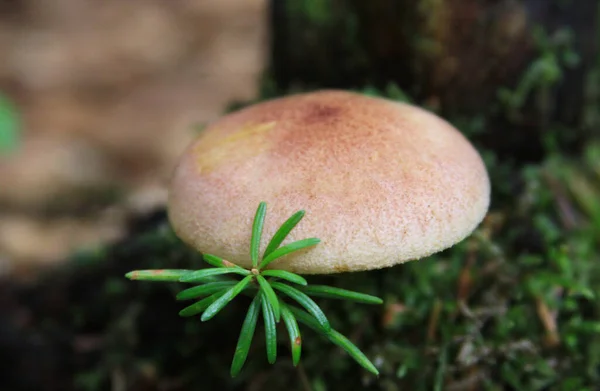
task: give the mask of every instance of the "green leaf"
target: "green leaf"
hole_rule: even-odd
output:
[[[257,274],[257,279],[262,291],[265,295],[266,298],[269,302],[273,310],[274,315],[278,323],[280,320],[280,309],[278,297],[269,283],[263,276]]]
[[[249,275],[243,279],[234,286],[226,291],[224,295],[210,305],[201,316],[201,320],[204,322],[209,320],[213,317],[230,302],[240,293],[245,289],[254,277],[254,275]]]
[[[215,267],[222,268],[231,268],[245,270],[247,270],[233,263],[223,259],[223,258],[210,254],[203,254],[203,258],[206,262]],[[249,273],[245,273],[243,274],[247,274]]]
[[[226,274],[236,274],[249,275],[250,271],[244,269],[240,270],[229,268],[209,268],[205,269],[194,271],[183,276],[178,280],[181,282],[186,282],[190,283],[201,282],[205,282],[207,279],[209,277]]]
[[[281,303],[281,311],[282,317],[287,329],[290,341],[293,361],[293,365],[296,367],[300,360],[301,354],[302,341],[300,331],[295,317],[293,314],[284,303]]]
[[[303,218],[305,214],[305,210],[300,210],[292,215],[289,219],[284,222],[274,235],[269,243],[266,248],[263,256],[265,257],[271,254],[274,250],[278,248],[288,235]]]
[[[315,317],[319,324],[327,331],[331,329],[330,324],[325,315],[318,305],[309,297],[305,294],[297,289],[287,285],[277,282],[271,282],[272,287],[280,291],[299,303],[303,307],[311,314]]]
[[[368,304],[382,304],[383,300],[379,297],[348,290],[329,286],[317,285],[309,285],[309,286],[298,288],[303,292],[309,295],[319,297],[335,299],[341,299]]]
[[[157,269],[153,270],[138,270],[127,273],[125,277],[131,280],[158,281],[179,281],[183,277],[188,275],[194,272],[193,270],[173,269]]]
[[[262,291],[262,297],[261,301],[263,317],[264,321],[265,331],[266,348],[268,361],[271,364],[275,363],[277,354],[277,344],[276,323],[275,318],[272,307],[267,298],[265,293]]]
[[[17,111],[12,102],[2,94],[0,94],[0,154],[3,154],[11,152],[17,148],[19,141],[20,122],[18,116]]]
[[[231,367],[230,373],[232,377],[237,376],[241,370],[247,358],[257,324],[260,307],[261,295],[257,295],[252,302],[249,307],[246,317],[242,326]]]
[[[203,285],[196,286],[182,291],[177,294],[176,299],[179,300],[185,300],[194,299],[202,296],[209,295],[214,293],[225,289],[230,288],[236,284],[236,281],[229,281],[227,282],[210,282]]]
[[[251,257],[253,269],[257,267],[259,259],[259,254],[260,244],[264,223],[266,211],[266,202],[261,202],[257,210],[254,220],[252,228],[251,247]]]
[[[221,291],[217,292],[212,295],[201,300],[183,309],[178,314],[183,317],[188,317],[193,316],[200,313],[204,311],[213,303],[219,298],[226,293],[226,289]]]
[[[306,312],[293,306],[289,306],[289,311],[292,312],[299,321],[320,334],[326,337],[333,343],[345,350],[357,363],[370,372],[379,376],[379,372],[375,366],[364,354],[361,350],[343,335],[337,331],[333,329],[325,331],[317,321]]]
[[[282,270],[266,270],[261,272],[261,275],[268,277],[272,277],[281,279],[286,280],[293,283],[306,286],[307,282],[304,278],[297,274]]]
[[[269,264],[276,259],[284,256],[288,254],[320,243],[320,239],[316,238],[309,238],[290,243],[275,250],[263,259],[258,269],[263,269]]]

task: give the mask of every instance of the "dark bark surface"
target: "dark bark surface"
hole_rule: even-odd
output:
[[[578,134],[558,134],[559,142],[569,147],[576,147],[588,130],[584,122],[584,109],[587,103],[587,87],[589,74],[597,64],[597,2],[593,0],[569,1],[545,0],[460,0],[438,1],[421,0],[323,1],[319,2],[274,0],[272,4],[272,44],[271,71],[277,85],[285,89],[298,85],[340,88],[355,88],[369,83],[380,88],[394,82],[418,103],[428,106],[448,117],[484,115],[494,120],[485,139],[487,145],[505,155],[516,154],[524,160],[540,159],[544,135],[551,121],[578,128]]]

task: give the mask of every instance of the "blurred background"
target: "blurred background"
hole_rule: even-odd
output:
[[[36,271],[38,267],[64,259],[75,250],[96,246],[121,236],[127,214],[143,212],[165,203],[165,184],[177,158],[203,124],[219,116],[232,101],[254,99],[266,58],[267,0],[185,0],[165,1],[143,0],[126,1],[62,0],[2,0],[0,6],[0,96],[14,107],[13,116],[18,116],[19,140],[12,150],[3,153],[0,164],[0,272],[25,276]]]
[[[128,390],[147,391],[222,390],[467,390],[594,391],[600,383],[600,105],[599,0],[0,0],[0,364],[0,391]],[[380,370],[380,378],[371,377],[335,347],[311,333],[304,337],[302,365],[293,368],[282,332],[278,363],[269,366],[264,358],[264,338],[259,330],[243,373],[231,380],[228,369],[248,302],[234,303],[210,322],[178,318],[177,284],[143,284],[126,281],[122,276],[132,269],[198,268],[201,259],[172,234],[165,217],[166,185],[179,155],[205,124],[229,111],[265,99],[324,88],[340,88],[423,106],[453,123],[481,151],[492,180],[492,205],[488,216],[473,236],[448,251],[389,270],[321,277],[308,281],[353,289],[385,298],[381,307],[318,301],[336,328],[358,345]]]

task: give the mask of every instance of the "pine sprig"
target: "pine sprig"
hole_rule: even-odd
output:
[[[368,304],[380,304],[384,301],[377,297],[339,288],[318,285],[312,286],[300,275],[287,271],[274,268],[265,269],[275,261],[294,252],[307,249],[320,243],[319,238],[309,238],[282,245],[288,235],[302,219],[306,213],[302,210],[295,213],[278,229],[266,247],[264,253],[260,256],[260,246],[266,214],[266,203],[261,202],[254,217],[250,247],[251,269],[246,269],[213,254],[203,254],[203,259],[213,267],[196,270],[144,270],[128,272],[125,277],[135,280],[192,283],[197,285],[179,292],[176,297],[177,300],[199,300],[180,311],[179,316],[186,317],[200,315],[201,321],[208,321],[226,307],[229,302],[242,293],[254,297],[242,327],[231,368],[231,375],[236,376],[241,370],[247,358],[260,313],[264,321],[267,358],[269,363],[274,363],[277,356],[277,325],[282,319],[288,333],[293,364],[298,365],[301,356],[302,340],[299,323],[312,329],[343,349],[359,364],[371,373],[378,375],[378,370],[368,358],[348,339],[331,327],[330,322],[316,302],[308,296],[345,300]],[[290,299],[302,308],[286,302],[283,298]],[[243,277],[240,281],[229,278],[237,275]],[[278,292],[284,295],[278,296]]]

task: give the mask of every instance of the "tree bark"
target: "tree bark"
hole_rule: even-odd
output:
[[[590,124],[585,122],[590,105],[597,109],[597,101],[591,102],[587,87],[595,69],[600,69],[597,50],[598,1],[594,0],[563,1],[555,0],[323,0],[273,0],[271,11],[272,45],[271,74],[279,88],[289,90],[297,86],[325,88],[359,88],[369,84],[383,89],[389,83],[394,83],[418,102],[451,117],[484,115],[494,117],[495,134],[503,132],[504,141],[494,137],[494,142],[499,149],[511,150],[515,144],[528,144],[527,149],[542,147],[542,134],[552,122],[578,127],[578,137],[589,131]],[[558,135],[561,142],[577,142],[572,133]]]

